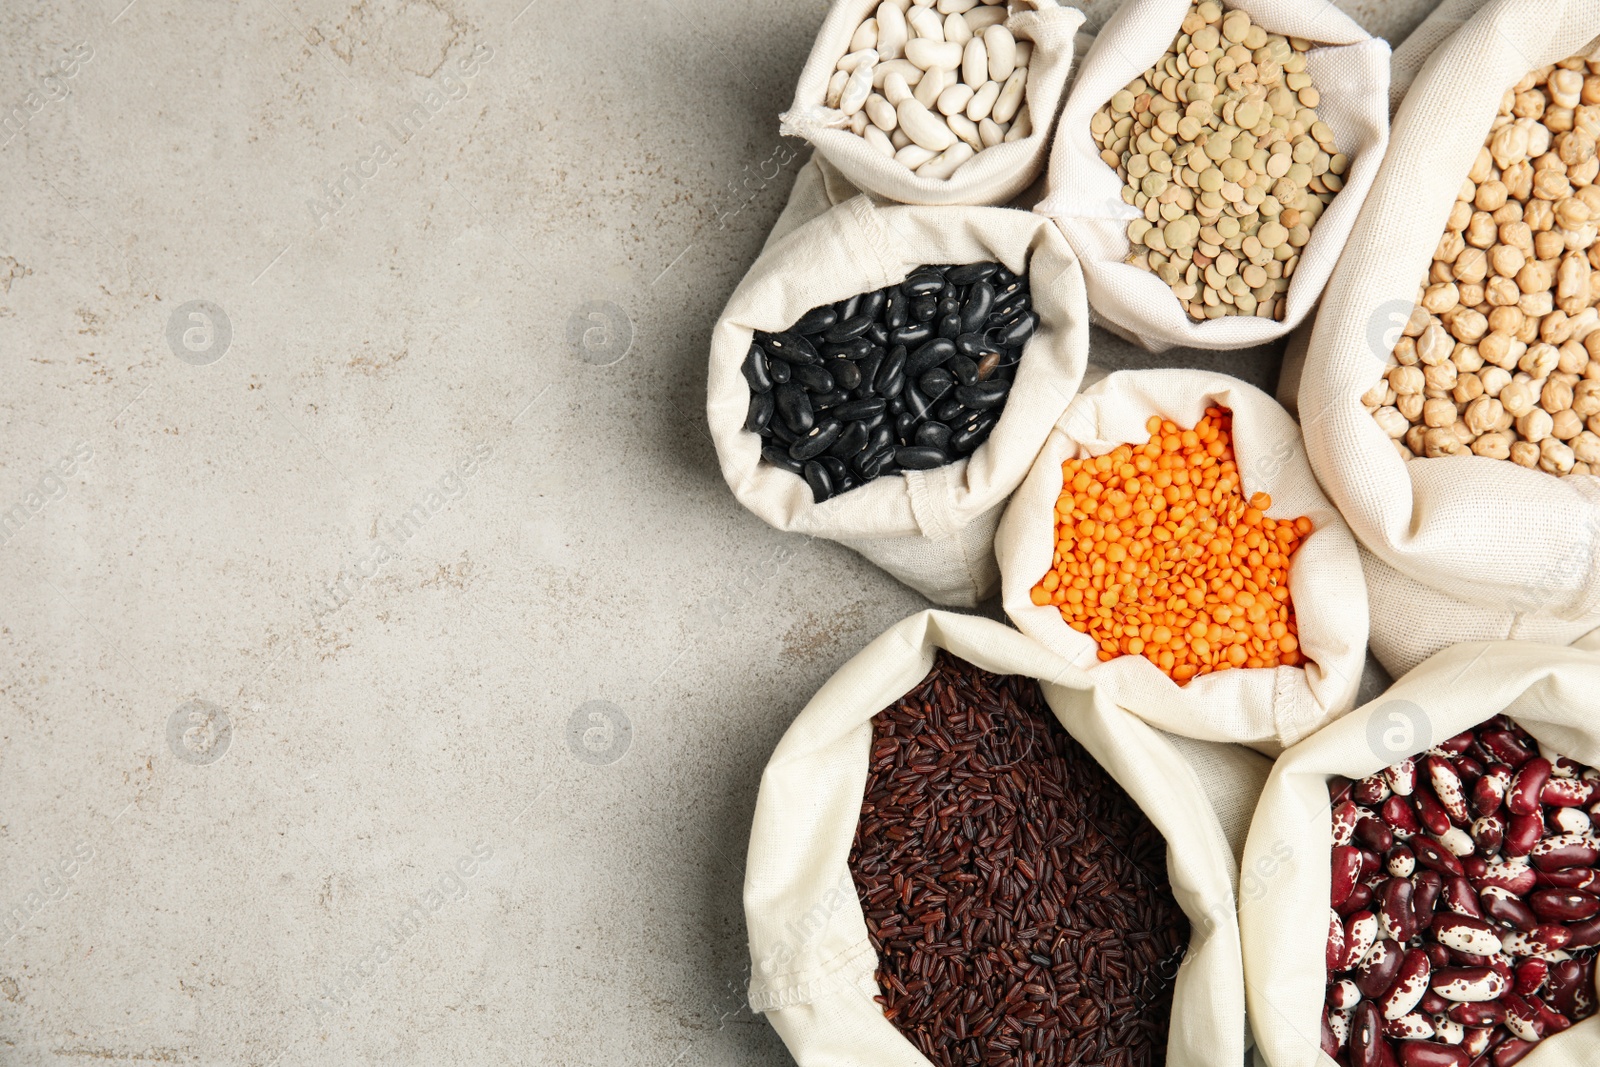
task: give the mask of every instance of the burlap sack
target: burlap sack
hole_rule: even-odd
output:
[[[1394,114],[1420,69],[1435,49],[1450,37],[1484,5],[1487,0],[1443,0],[1394,50],[1390,67],[1390,115]]]
[[[1600,767],[1600,733],[1594,708],[1600,688],[1600,657],[1591,652],[1513,642],[1461,644],[1430,658],[1380,697],[1301,742],[1278,759],[1259,803],[1245,853],[1244,869],[1256,879],[1240,891],[1240,908],[1250,1015],[1258,1049],[1273,1067],[1324,1067],[1329,1062],[1319,1050],[1320,1016],[1325,996],[1332,832],[1326,780],[1337,773],[1357,780],[1505,711],[1540,742],[1577,761]],[[1521,1061],[1522,1067],[1592,1067],[1600,1044],[1600,1016],[1543,1042]]]
[[[858,195],[768,246],[733,294],[712,335],[706,412],[724,478],[743,504],[775,528],[829,538],[851,547],[936,603],[970,606],[993,594],[999,583],[991,545],[1004,501],[1022,480],[1056,418],[1075,392],[1087,359],[1088,319],[1081,272],[1062,235],[1036,214],[1001,208],[876,207],[867,196]],[[1040,326],[1026,345],[1011,395],[990,437],[971,456],[939,469],[888,475],[817,505],[803,479],[760,460],[761,438],[743,429],[751,394],[740,369],[756,329],[782,331],[813,307],[899,282],[919,265],[999,261],[1014,271],[1027,273]]]
[[[1231,349],[1263,344],[1287,334],[1307,315],[1327,282],[1384,153],[1388,131],[1387,111],[1388,45],[1370,36],[1331,3],[1302,3],[1291,0],[1242,0],[1228,6],[1243,10],[1269,31],[1299,36],[1324,44],[1309,53],[1308,69],[1323,97],[1317,113],[1333,130],[1336,143],[1352,160],[1344,187],[1315,226],[1290,283],[1285,321],[1236,315],[1196,324],[1159,277],[1124,262],[1130,251],[1126,225],[1141,213],[1122,200],[1123,179],[1101,159],[1089,122],[1111,97],[1150,67],[1172,43],[1190,6],[1187,0],[1129,0],[1106,22],[1083,60],[1057,125],[1048,174],[1048,196],[1034,209],[1055,219],[1082,260],[1091,302],[1102,325],[1154,352],[1176,345],[1212,349]]]
[[[996,540],[1005,612],[1019,628],[1091,675],[1121,706],[1161,729],[1194,738],[1244,743],[1272,756],[1351,708],[1364,664],[1368,616],[1355,540],[1312,476],[1294,422],[1269,396],[1243,382],[1211,372],[1163,369],[1116,372],[1081,393],[1064,412],[1003,517]],[[1290,589],[1307,666],[1219,671],[1198,677],[1181,687],[1143,656],[1127,655],[1100,663],[1094,639],[1067,626],[1055,605],[1035,606],[1029,592],[1051,566],[1056,538],[1055,506],[1061,491],[1063,460],[1102,454],[1123,443],[1148,441],[1146,422],[1153,413],[1183,426],[1194,426],[1213,403],[1232,409],[1235,456],[1246,496],[1261,490],[1271,494],[1273,517],[1310,517],[1315,529],[1296,552],[1290,571]]]
[[[1458,192],[1494,118],[1504,91],[1532,69],[1583,51],[1600,30],[1600,5],[1559,0],[1491,0],[1427,58],[1396,115],[1389,152],[1324,298],[1300,376],[1299,410],[1312,467],[1354,532],[1374,556],[1409,580],[1437,591],[1426,614],[1413,608],[1373,615],[1373,645],[1402,664],[1471,632],[1489,611],[1509,620],[1506,634],[1523,632],[1524,618],[1543,616],[1560,622],[1553,630],[1578,633],[1600,625],[1600,484],[1594,477],[1560,477],[1472,454],[1404,462],[1359,399],[1392,364],[1392,346],[1411,309]]]
[[[1099,695],[1088,677],[1010,628],[982,618],[931,611],[908,617],[867,646],[820,689],[781,739],[763,775],[748,852],[744,897],[752,960],[751,1007],[766,1014],[801,1067],[871,1064],[875,1067],[928,1067],[928,1062],[882,1014],[875,977],[877,963],[847,864],[866,784],[873,716],[923,681],[941,648],[988,671],[1038,678],[1056,717],[1142,808],[1169,842],[1168,871],[1176,898],[1193,923],[1192,940],[1177,977],[1167,1061],[1170,1067],[1238,1067],[1244,1055],[1243,999],[1232,885],[1234,861],[1199,777],[1167,738]],[[1226,777],[1230,768],[1219,762],[1210,771]]]
[[[826,106],[826,87],[858,26],[878,7],[879,0],[835,0],[801,73],[791,108],[779,117],[782,134],[802,137],[816,146],[852,183],[871,194],[901,203],[925,205],[997,205],[1006,203],[1028,186],[1042,171],[1053,125],[1072,64],[1075,33],[1085,16],[1075,9],[1058,6],[1057,0],[1012,0],[1006,26],[1017,39],[1034,42],[1024,94],[1032,125],[1030,135],[982,150],[945,180],[921,176],[875,150],[864,138],[852,132],[842,111]]]

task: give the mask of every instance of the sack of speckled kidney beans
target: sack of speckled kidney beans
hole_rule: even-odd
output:
[[[1285,752],[1263,792],[1244,854],[1240,912],[1250,1013],[1259,1049],[1274,1067],[1312,1067],[1331,1058],[1343,1067],[1563,1067],[1594,1063],[1600,1040],[1594,975],[1600,935],[1600,713],[1600,660],[1592,652],[1513,642],[1462,644],[1432,656],[1380,697]]]
[[[749,846],[743,898],[752,957],[751,1006],[768,1017],[801,1067],[854,1063],[1058,1067],[1088,1063],[1141,1067],[1238,1067],[1245,1054],[1244,998],[1232,885],[1235,855],[1219,814],[1260,787],[1230,759],[1198,756],[1097,694],[1086,675],[1002,623],[930,610],[906,619],[872,642],[822,687],[788,728],[764,770]]]
[[[712,335],[706,414],[725,480],[743,504],[777,529],[825,537],[848,545],[937,603],[971,606],[992,594],[999,583],[992,542],[1004,501],[1023,479],[1050,427],[1076,390],[1087,362],[1089,314],[1077,260],[1058,231],[1030,212],[999,208],[878,206],[866,195],[852,197],[769,243],[730,299]]]

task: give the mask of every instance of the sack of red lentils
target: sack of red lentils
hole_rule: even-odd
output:
[[[1004,208],[878,207],[865,195],[852,198],[768,246],[733,294],[712,335],[706,413],[724,477],[740,502],[777,529],[827,537],[854,549],[936,603],[971,606],[993,594],[999,582],[991,544],[1004,501],[1021,481],[1056,418],[1076,390],[1087,360],[1088,319],[1081,272],[1063,237],[1038,215]]]
[[[752,962],[750,1005],[767,1016],[801,1067],[995,1062],[1004,1055],[1042,1067],[1103,1060],[1107,1048],[1123,1049],[1127,1063],[1165,1062],[1173,1067],[1237,1067],[1245,1053],[1244,1005],[1233,891],[1234,860],[1200,776],[1164,735],[1099,695],[1089,677],[1001,623],[931,610],[905,619],[867,646],[820,689],[786,731],[763,773],[748,852],[744,899]]]
[[[1301,742],[1278,759],[1260,800],[1245,851],[1240,906],[1250,1018],[1258,1048],[1272,1067],[1373,1064],[1588,1067],[1600,1046],[1600,1019],[1596,1019],[1595,957],[1600,941],[1600,844],[1593,827],[1600,787],[1600,740],[1594,698],[1600,691],[1600,660],[1592,652],[1514,642],[1457,645],[1428,659],[1381,696]]]
[[[1086,672],[1124,708],[1163,730],[1188,737],[1243,743],[1272,756],[1353,707],[1364,664],[1368,617],[1356,542],[1312,475],[1293,419],[1266,394],[1236,379],[1204,371],[1164,369],[1113,373],[1076,397],[1052,430],[1030,473],[1007,507],[996,540],[1005,611],[1017,627]]]
[[[1430,54],[1395,117],[1390,150],[1325,296],[1300,373],[1299,406],[1309,457],[1323,487],[1367,549],[1397,576],[1391,592],[1374,597],[1398,608],[1373,615],[1372,647],[1384,661],[1408,665],[1467,635],[1510,637],[1533,631],[1583,633],[1600,621],[1600,359],[1596,222],[1600,217],[1595,140],[1600,130],[1600,66],[1582,61],[1600,27],[1600,7],[1547,0],[1492,0]],[[1432,612],[1416,609],[1409,585],[1430,588]],[[1478,629],[1492,615],[1496,632]]]
[[[1177,345],[1233,350],[1278,339],[1302,321],[1319,298],[1377,169],[1387,141],[1388,45],[1371,37],[1333,4],[1259,0],[1220,5],[1216,0],[1128,0],[1108,21],[1083,60],[1057,126],[1045,199],[1035,208],[1058,222],[1082,260],[1092,305],[1104,326],[1154,351]]]
[[[1084,14],[1048,0],[962,0],[938,5],[901,0],[836,0],[821,28],[799,80],[791,108],[780,117],[782,133],[807,139],[852,182],[871,194],[904,204],[1006,204],[1040,174],[1073,59],[1074,38]]]

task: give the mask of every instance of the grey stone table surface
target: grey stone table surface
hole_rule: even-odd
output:
[[[541,0],[83,0],[62,5],[16,0],[0,7],[0,691],[0,1064],[636,1064],[652,1067],[790,1063],[774,1032],[743,1005],[742,859],[761,766],[788,723],[823,680],[874,635],[926,603],[845,549],[774,532],[738,506],[719,477],[702,412],[709,327],[783,204],[795,167],[775,127],[825,7],[813,0],[560,5]],[[1277,352],[1143,355],[1097,333],[1095,360],[1111,367],[1202,362],[1272,387]],[[1428,3],[1342,3],[1372,31],[1398,41]],[[1095,0],[1090,30],[1114,7]]]

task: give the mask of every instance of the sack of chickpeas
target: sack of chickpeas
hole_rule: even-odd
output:
[[[1376,1067],[1581,1067],[1591,1067],[1600,1044],[1595,967],[1600,938],[1600,768],[1600,735],[1595,710],[1600,661],[1592,652],[1514,642],[1457,645],[1427,660],[1376,699],[1295,746],[1278,759],[1260,799],[1244,855],[1240,910],[1250,1017],[1259,1052],[1274,1067]]]
[[[1370,36],[1332,4],[1249,0],[1227,5],[1216,0],[1128,0],[1105,25],[1082,62],[1056,130],[1045,199],[1034,209],[1055,218],[1082,259],[1092,305],[1104,326],[1154,351],[1177,345],[1221,350],[1257,345],[1280,338],[1304,319],[1323,289],[1382,158],[1387,139],[1388,45]]]
[[[1055,1067],[1094,1062],[1140,1067],[1238,1067],[1245,1057],[1244,998],[1233,889],[1235,861],[1202,780],[1230,776],[1229,764],[1193,768],[1165,735],[1104,699],[1089,677],[1010,628],[984,618],[931,611],[909,617],[869,644],[820,689],[785,732],[762,774],[747,858],[743,900],[751,955],[750,1004],[770,1020],[800,1067],[1018,1063]]]
[[[1404,593],[1391,598],[1398,610],[1373,614],[1373,648],[1384,660],[1409,664],[1469,634],[1492,612],[1507,629],[1479,636],[1520,636],[1543,616],[1572,637],[1600,624],[1600,326],[1594,301],[1600,293],[1599,186],[1600,64],[1583,59],[1600,28],[1600,7],[1547,0],[1492,0],[1429,56],[1395,118],[1390,150],[1326,294],[1300,371],[1299,408],[1310,459],[1321,483],[1368,551],[1402,578],[1431,588],[1436,612],[1421,612]]]
[[[1052,127],[1072,65],[1075,35],[1084,14],[1045,0],[835,0],[803,69],[791,108],[780,117],[782,133],[807,139],[852,182],[868,193],[903,204],[1005,204],[1032,183],[1042,170]]]
[[[1164,369],[1113,373],[1077,396],[1053,428],[1030,473],[1007,507],[996,540],[1005,612],[1021,630],[1087,672],[1121,706],[1163,730],[1203,740],[1240,742],[1272,756],[1353,707],[1364,664],[1368,618],[1356,542],[1312,475],[1294,421],[1274,400],[1245,382],[1205,371]]]
[[[1076,390],[1087,360],[1088,312],[1078,262],[1059,232],[1036,214],[1004,208],[879,207],[863,194],[839,205],[768,246],[732,295],[712,335],[707,415],[724,477],[742,503],[775,528],[829,538],[854,549],[936,603],[972,606],[994,593],[999,579],[991,542],[1005,500],[1021,481],[1052,425]]]

